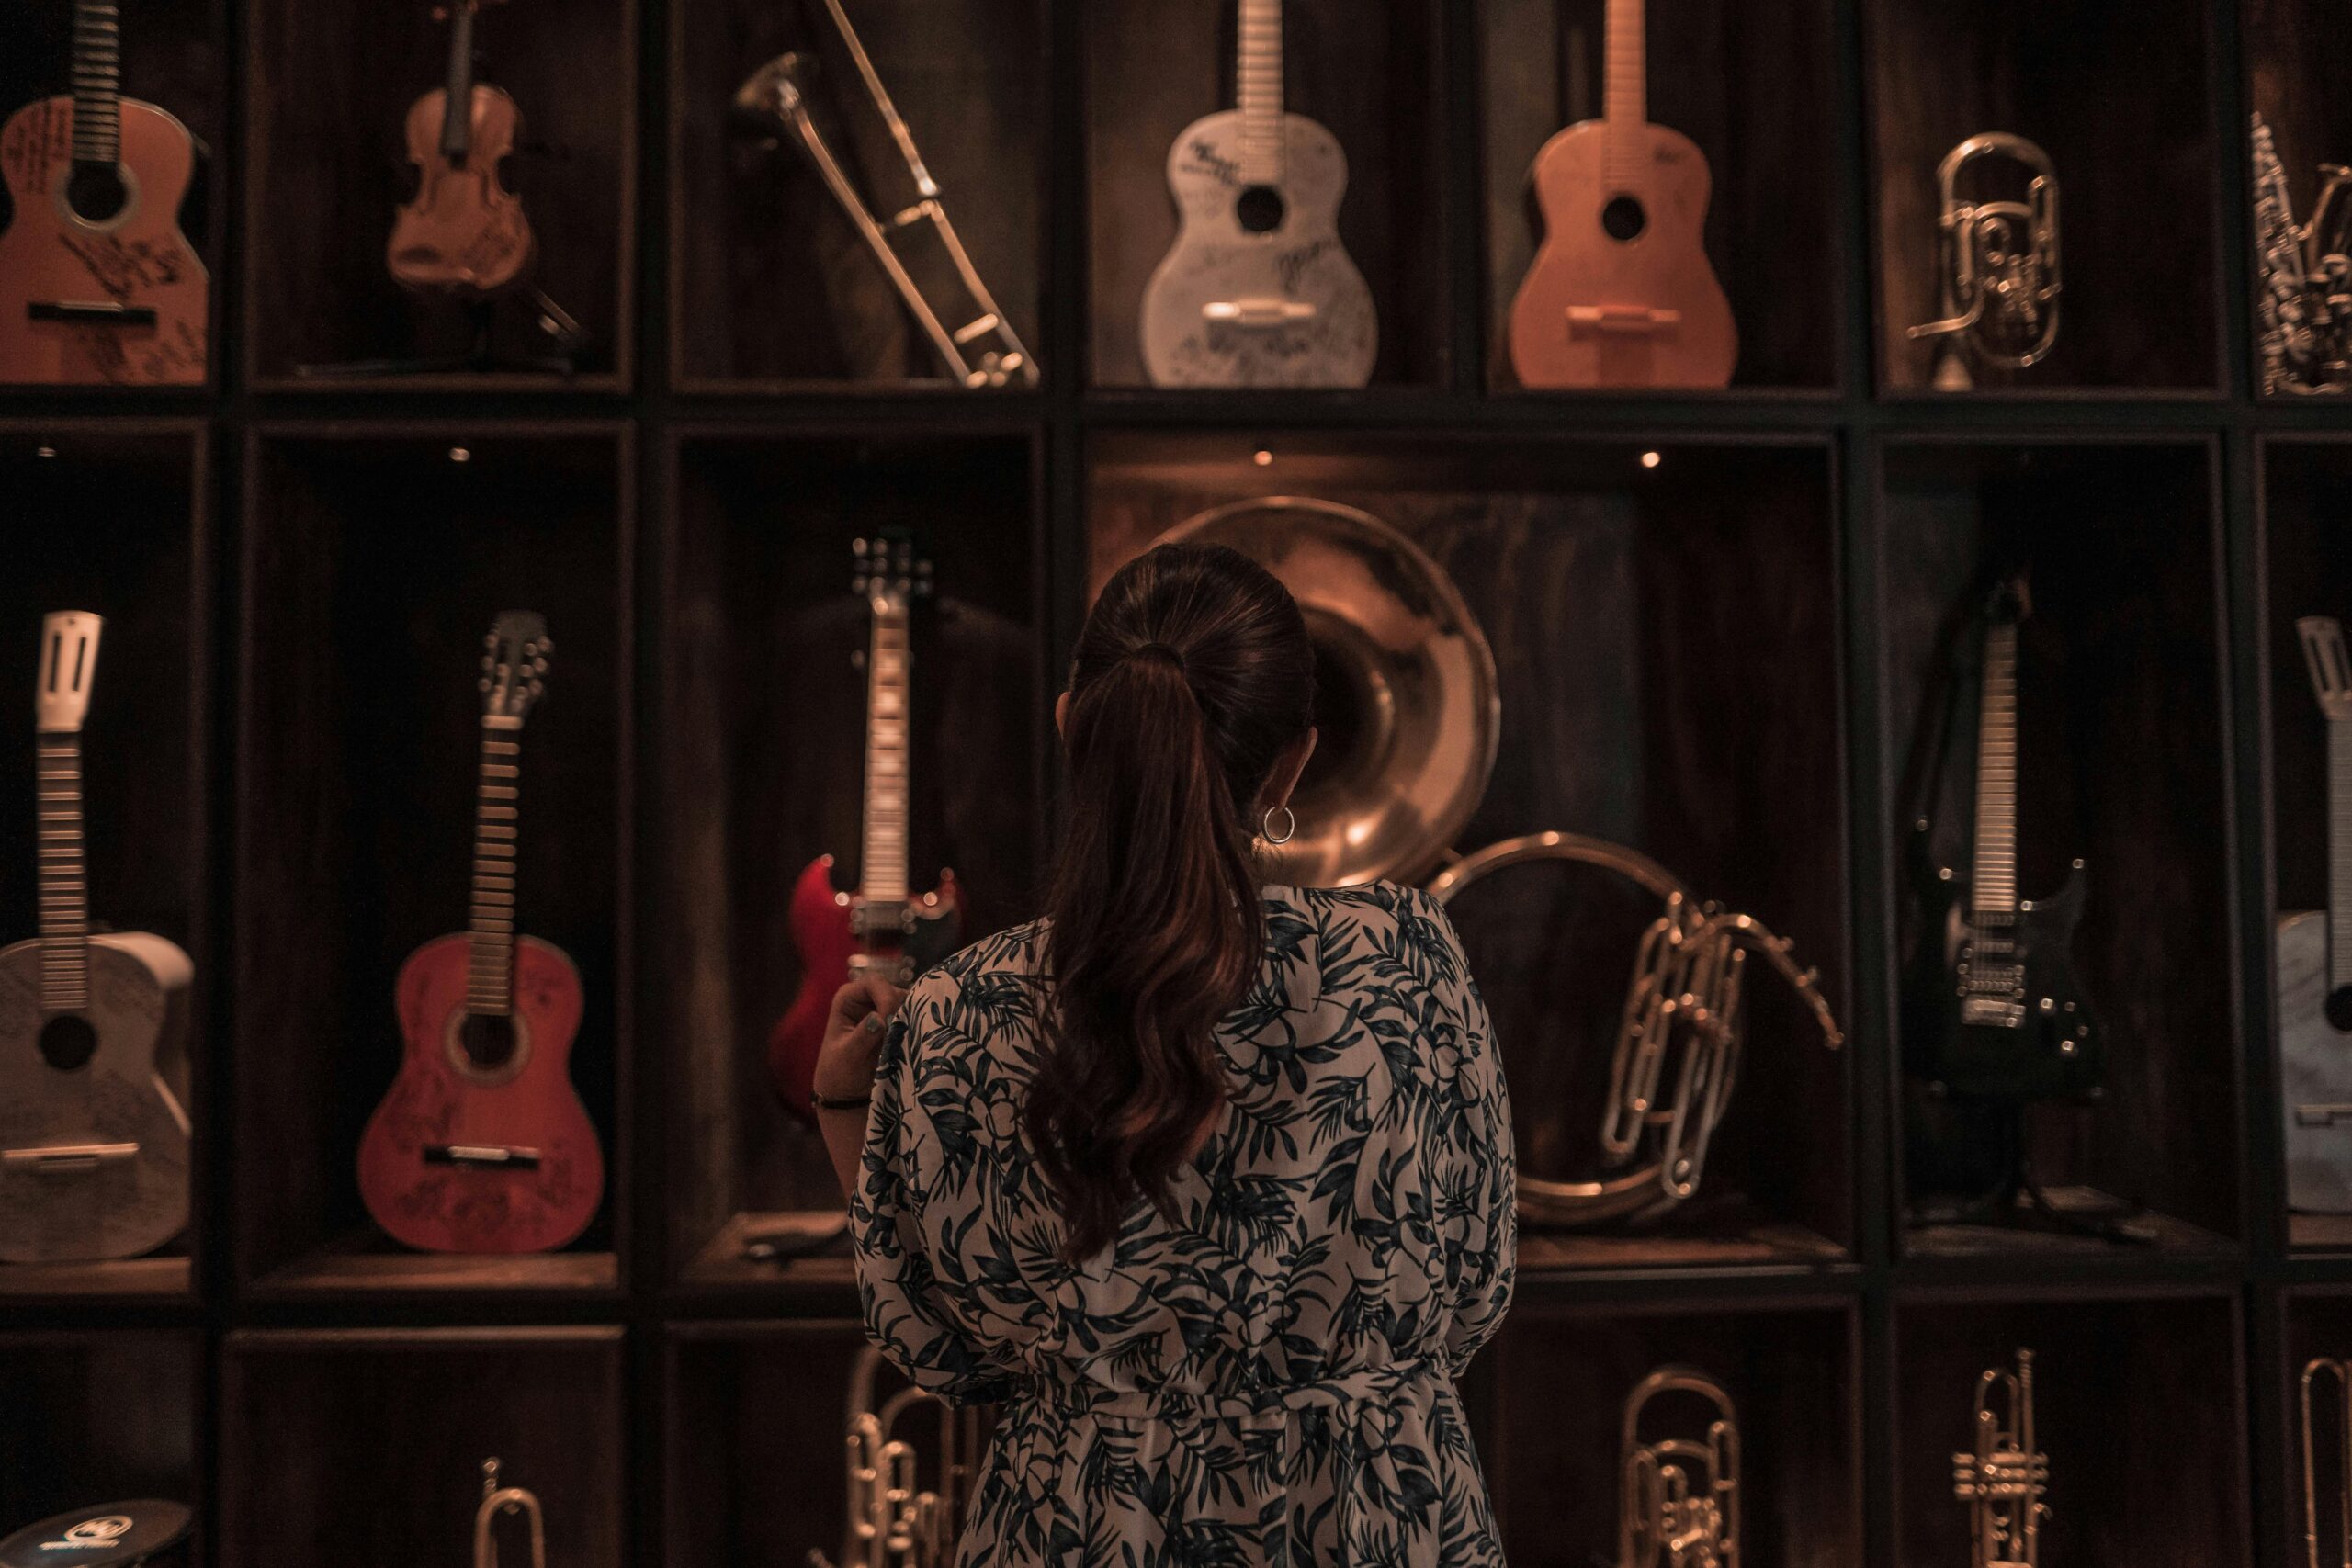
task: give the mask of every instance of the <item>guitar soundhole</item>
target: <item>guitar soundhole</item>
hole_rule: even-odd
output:
[[[97,1043],[97,1032],[85,1018],[73,1014],[60,1014],[49,1020],[39,1032],[38,1047],[49,1066],[59,1071],[73,1071],[84,1066],[94,1057]]]
[[[473,1013],[467,1015],[459,1030],[459,1043],[469,1063],[479,1070],[489,1071],[503,1067],[513,1058],[517,1034],[511,1016]]]
[[[1634,197],[1621,195],[1611,199],[1601,210],[1600,219],[1604,231],[1611,238],[1620,242],[1632,241],[1646,228],[1646,213],[1641,202]]]
[[[130,195],[116,164],[75,164],[65,187],[66,199],[74,213],[84,221],[95,224],[107,222],[120,214]]]
[[[2324,1004],[2324,1016],[2332,1027],[2339,1032],[2352,1032],[2352,985],[2336,988],[2330,993]]]
[[[1236,208],[1237,220],[1243,230],[1253,233],[1268,233],[1279,228],[1284,216],[1285,205],[1279,191],[1271,186],[1256,186],[1244,189],[1237,199]]]

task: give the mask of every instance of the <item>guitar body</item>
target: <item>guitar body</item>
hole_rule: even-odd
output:
[[[0,1262],[45,1263],[131,1258],[162,1247],[187,1225],[190,1193],[190,1123],[175,1081],[182,1079],[190,964],[185,953],[168,940],[147,933],[113,933],[88,938],[90,1006],[75,1015],[95,1035],[95,1048],[78,1066],[54,1066],[43,1050],[42,942],[26,940],[0,952],[0,1147],[17,1157],[0,1156]],[[135,1155],[41,1163],[28,1154],[62,1146],[136,1145]]]
[[[833,996],[861,963],[878,967],[892,983],[903,986],[956,949],[965,915],[961,892],[951,872],[942,871],[938,890],[910,901],[907,927],[864,937],[857,929],[863,900],[833,886],[834,858],[829,855],[811,863],[799,876],[791,897],[788,924],[804,976],[794,1002],[770,1032],[766,1055],[772,1078],[789,1111],[807,1119],[814,1117],[810,1103],[819,1051]]]
[[[431,941],[410,956],[396,981],[396,1006],[406,1050],[399,1076],[368,1122],[360,1145],[357,1173],[362,1198],[374,1220],[392,1237],[419,1250],[463,1253],[526,1253],[563,1247],[584,1230],[601,1204],[605,1164],[597,1135],[569,1077],[569,1056],[584,1006],[578,973],[563,952],[536,938],[519,938],[514,951],[512,1043],[500,1058],[480,1061],[466,1042],[469,937],[459,932]],[[537,1164],[453,1164],[436,1154],[451,1147],[531,1150]]]
[[[412,288],[476,294],[492,294],[515,282],[530,262],[536,243],[518,198],[503,186],[498,172],[520,131],[520,113],[512,97],[497,87],[476,84],[471,88],[470,150],[459,163],[439,150],[448,95],[438,88],[417,98],[406,118],[407,145],[420,174],[415,198],[399,209],[387,249],[387,265],[394,279]]]
[[[1950,1098],[2018,1100],[2082,1099],[2097,1093],[2103,1076],[2103,1035],[2075,972],[2071,951],[2086,897],[2083,874],[2076,869],[2054,897],[2021,904],[2008,936],[2023,973],[2022,1014],[2014,1028],[1971,1022],[1964,1015],[1957,978],[1973,950],[1967,879],[1956,873],[1936,872],[1921,880],[1922,934],[1907,991],[1904,1046],[1906,1069]]]
[[[2278,1027],[2289,1208],[2299,1213],[2352,1213],[2352,995],[2330,996],[2327,915],[2314,910],[2281,918],[2277,933]],[[2315,1125],[2303,1125],[2298,1108],[2312,1108]]]
[[[67,192],[74,175],[74,98],[56,96],[19,109],[0,130],[0,168],[15,204],[14,220],[0,237],[0,382],[50,385],[201,385],[208,368],[209,276],[179,227],[179,213],[194,170],[195,139],[173,115],[151,103],[119,99],[119,164],[124,198],[119,210],[95,223],[78,215]],[[153,312],[151,320],[37,320],[35,309],[96,305]]]
[[[1370,290],[1339,239],[1336,216],[1347,185],[1346,158],[1336,138],[1316,122],[1293,113],[1283,116],[1283,176],[1280,189],[1242,183],[1242,114],[1229,110],[1197,120],[1177,138],[1167,163],[1167,178],[1181,220],[1177,240],[1147,285],[1140,317],[1141,352],[1150,381],[1159,386],[1353,388],[1370,381],[1377,352],[1377,320]],[[1212,305],[1278,304],[1310,312],[1272,325],[1209,318]]]
[[[1514,301],[1508,332],[1510,359],[1521,384],[1532,389],[1719,388],[1729,384],[1737,355],[1737,334],[1729,304],[1703,249],[1703,227],[1711,194],[1711,171],[1697,146],[1676,130],[1650,123],[1638,127],[1639,189],[1612,190],[1606,167],[1607,124],[1593,119],[1568,127],[1549,140],[1532,164],[1531,179],[1545,224],[1544,239]],[[1626,229],[1638,213],[1638,231],[1621,239],[1610,228]]]

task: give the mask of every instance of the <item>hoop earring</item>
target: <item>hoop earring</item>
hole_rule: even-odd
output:
[[[1296,826],[1295,815],[1285,805],[1267,808],[1261,822],[1261,836],[1267,843],[1279,846],[1288,843],[1295,836]],[[1273,829],[1273,818],[1278,811],[1285,822],[1283,829],[1278,835]]]

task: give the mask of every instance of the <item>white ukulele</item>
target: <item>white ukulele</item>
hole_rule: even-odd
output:
[[[2328,908],[2283,916],[2277,935],[2278,1018],[2289,1208],[2302,1213],[2352,1213],[2352,666],[2338,623],[2330,617],[2305,617],[2297,623],[2315,696],[2325,720],[2328,741]]]

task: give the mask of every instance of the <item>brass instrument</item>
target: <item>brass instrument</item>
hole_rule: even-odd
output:
[[[2309,221],[2296,225],[2285,174],[2268,126],[2257,112],[2251,119],[2252,166],[2258,259],[2264,286],[2257,298],[2262,391],[2331,392],[2352,388],[2352,168],[2332,163],[2319,165],[2322,186]]]
[[[1499,702],[1495,660],[1484,635],[1445,571],[1400,530],[1363,511],[1320,500],[1275,496],[1222,505],[1188,519],[1162,537],[1226,544],[1258,560],[1292,592],[1317,648],[1318,749],[1293,802],[1297,829],[1280,853],[1280,876],[1304,886],[1342,886],[1384,877],[1414,880],[1436,866],[1477,807],[1491,773],[1498,740]]]
[[[870,1345],[862,1348],[853,1371],[847,1422],[846,1529],[838,1562],[813,1549],[808,1555],[809,1568],[944,1568],[955,1559],[964,1511],[975,1475],[980,1444],[980,1417],[978,1410],[960,1410],[918,1387],[906,1387],[876,1408],[875,1387],[881,1362],[880,1351]],[[920,1489],[914,1446],[895,1435],[902,1416],[923,1404],[936,1407],[939,1476],[935,1492]]]
[[[499,1568],[500,1556],[493,1532],[493,1523],[502,1514],[521,1513],[526,1517],[531,1568],[546,1568],[544,1520],[542,1507],[535,1494],[521,1486],[500,1486],[501,1461],[495,1457],[484,1460],[481,1466],[482,1494],[474,1520],[472,1568]]]
[[[1973,1418],[1974,1448],[1953,1454],[1954,1495],[1971,1508],[1972,1568],[2038,1568],[2040,1528],[2051,1512],[2043,1501],[2049,1475],[2049,1457],[2035,1448],[2033,1397],[2032,1350],[2018,1349],[2014,1373],[1989,1368],[1979,1376]],[[2007,1417],[1995,1412],[1991,1399],[1996,1387],[2006,1392]]]
[[[1620,1540],[1617,1568],[1738,1568],[1740,1558],[1740,1437],[1734,1403],[1721,1382],[1691,1368],[1669,1365],[1648,1373],[1630,1394],[1622,1419]],[[1669,1438],[1645,1442],[1640,1437],[1643,1416],[1654,1399],[1671,1393],[1690,1393],[1711,1402],[1715,1410],[1702,1438]]]
[[[854,66],[866,98],[899,154],[914,198],[886,217],[877,216],[819,127],[808,105],[815,59],[789,51],[759,67],[739,88],[732,102],[738,114],[757,122],[774,120],[791,132],[881,267],[951,379],[967,389],[1037,384],[1037,366],[981,278],[943,205],[941,192],[839,0],[825,0],[826,8]]]
[[[2338,1568],[2352,1568],[2352,1361],[2321,1357],[2306,1363],[2300,1379],[2301,1438],[2307,1568],[2321,1568],[2321,1555],[2313,1397],[2314,1385],[2322,1376],[2333,1376],[2336,1384],[2335,1404],[2338,1423],[2337,1540],[2335,1562]]]
[[[1520,1174],[1519,1212],[1537,1223],[1570,1226],[1591,1224],[1672,1208],[1698,1191],[1713,1134],[1727,1111],[1744,1050],[1745,964],[1749,953],[1760,953],[1811,1008],[1826,1046],[1837,1050],[1845,1040],[1812,967],[1800,968],[1790,955],[1792,944],[1751,917],[1697,901],[1678,879],[1646,856],[1625,847],[1575,834],[1551,831],[1502,840],[1448,866],[1428,885],[1440,904],[1448,903],[1468,885],[1504,868],[1541,861],[1591,864],[1626,878],[1662,900],[1663,909],[1645,931],[1637,948],[1611,1056],[1610,1089],[1599,1134],[1610,1175],[1598,1181],[1561,1181]]]
[[[1935,384],[1951,389],[1972,385],[1967,361],[2008,370],[2024,369],[2048,355],[2059,329],[2062,278],[2059,235],[2059,184],[2051,161],[2040,146],[2014,133],[1988,132],[1965,139],[1939,164],[1941,320],[1909,328],[1911,339],[1951,338],[1939,360]],[[2029,177],[2023,199],[1971,199],[1960,194],[1962,173],[1984,160],[2003,160],[2021,166]]]

